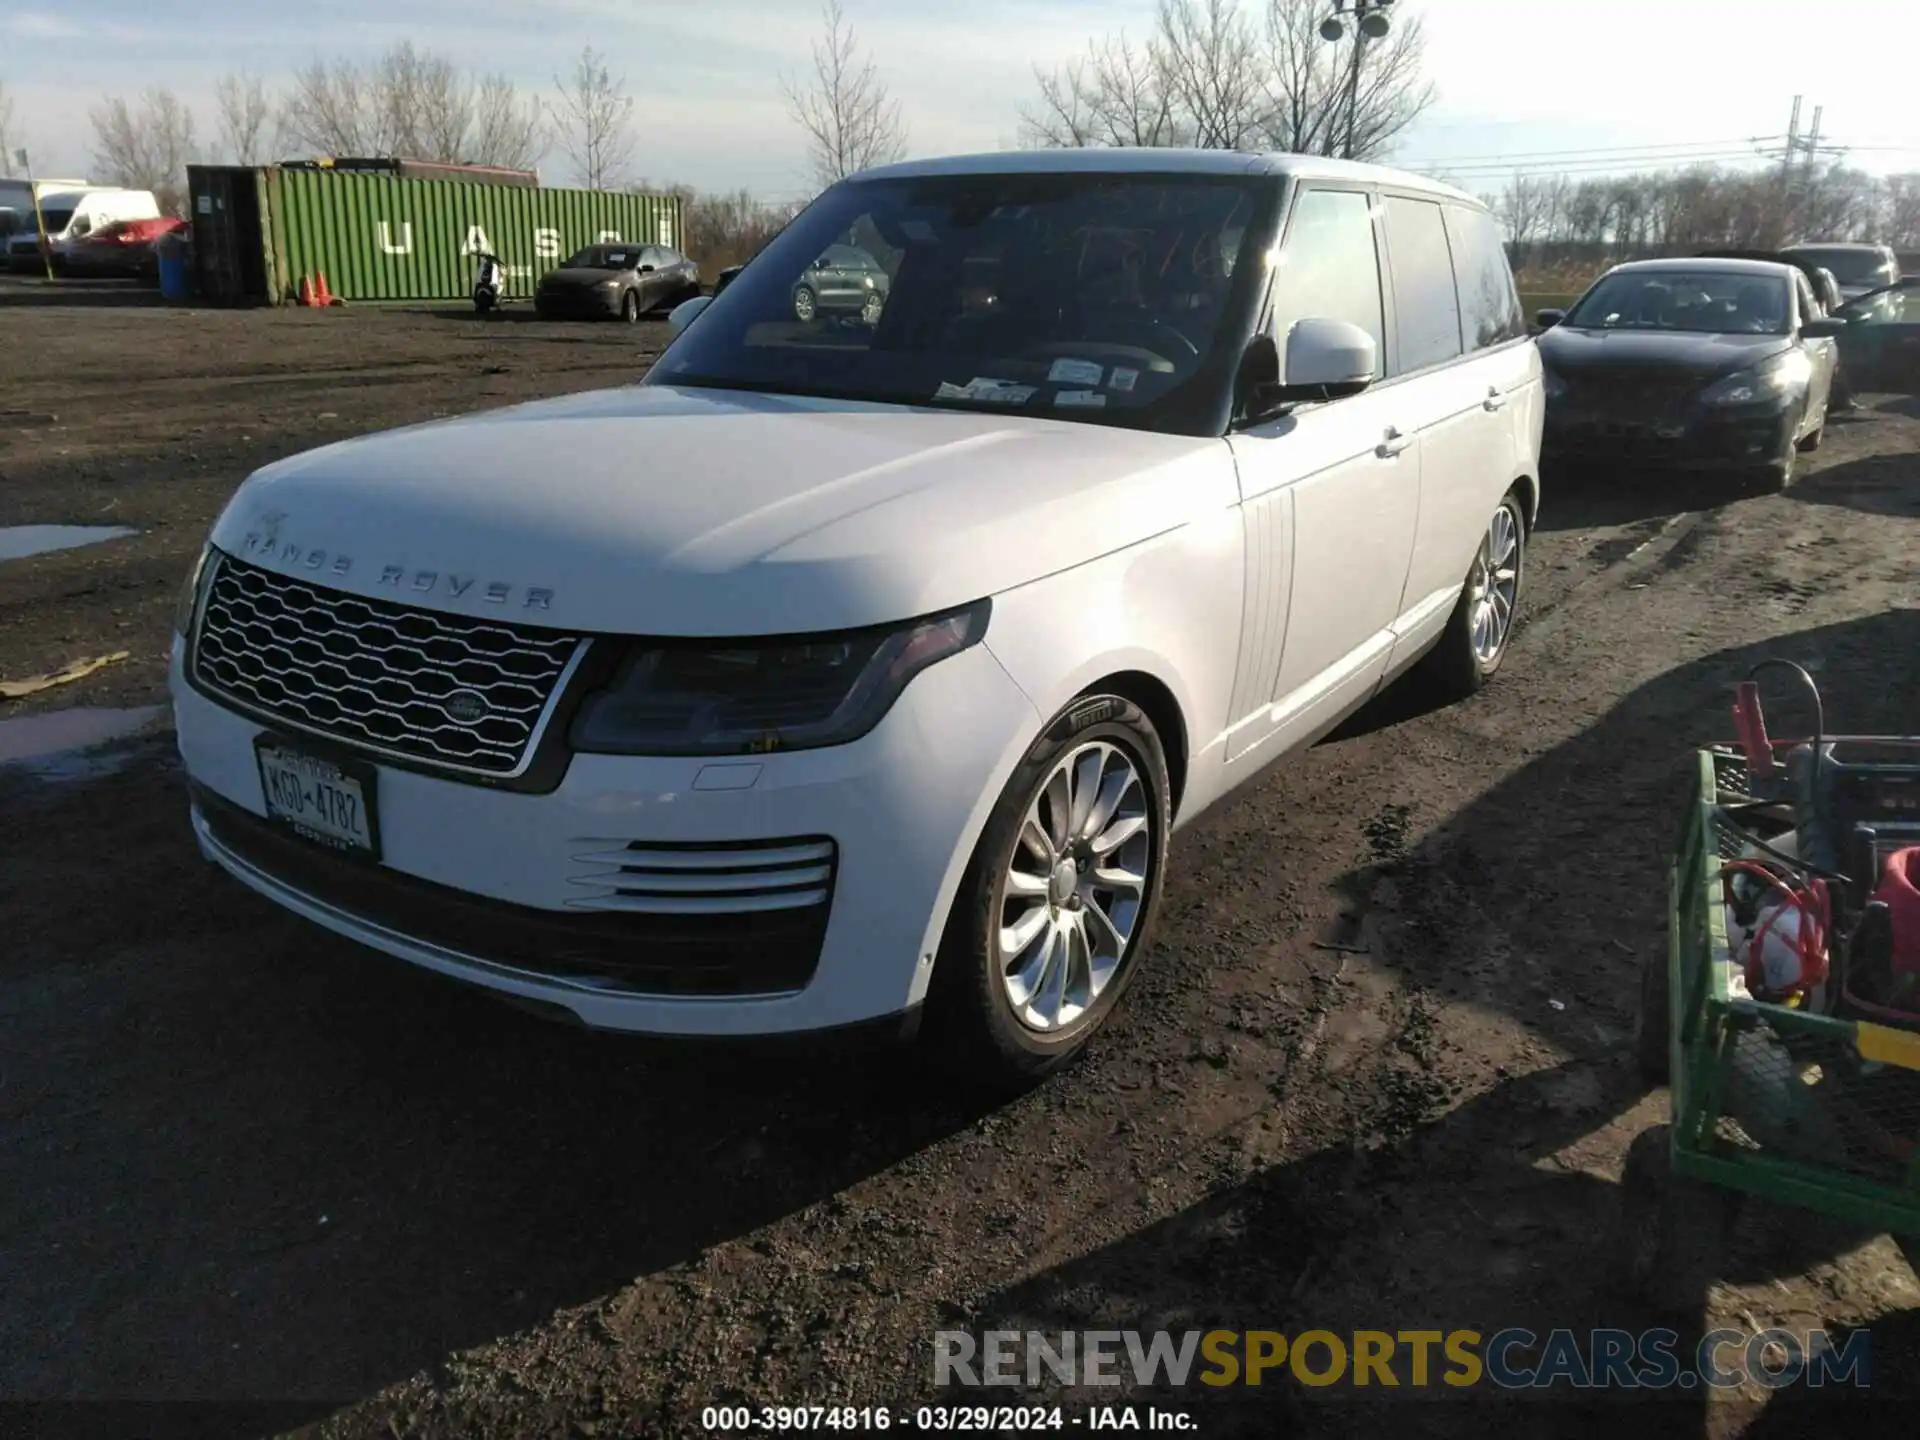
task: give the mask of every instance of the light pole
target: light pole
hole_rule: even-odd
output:
[[[1347,113],[1344,158],[1353,159],[1356,139],[1358,98],[1364,45],[1367,40],[1382,38],[1389,32],[1390,24],[1387,13],[1395,0],[1333,0],[1333,13],[1321,24],[1320,33],[1328,42],[1337,42],[1345,35],[1345,17],[1351,15],[1354,25],[1354,37],[1346,97]]]

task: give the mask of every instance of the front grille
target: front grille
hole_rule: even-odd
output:
[[[825,906],[831,894],[835,870],[835,843],[822,838],[695,846],[673,846],[598,840],[576,841],[583,851],[572,858],[591,869],[569,881],[587,892],[567,902],[572,908],[662,914],[711,914],[767,912]]]
[[[221,555],[208,586],[195,643],[194,675],[203,687],[265,717],[370,750],[457,770],[500,776],[517,775],[565,673],[583,647],[580,636],[438,613],[331,591]]]
[[[658,996],[746,996],[796,992],[806,987],[818,966],[830,908],[826,897],[800,908],[712,910],[682,913],[551,911],[478,896],[320,848],[194,783],[192,801],[210,836],[220,847],[255,871],[352,919],[483,963],[597,989]]]

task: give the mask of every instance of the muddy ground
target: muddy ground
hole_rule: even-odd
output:
[[[1664,876],[1686,747],[1725,735],[1727,685],[1761,654],[1794,657],[1820,676],[1835,729],[1910,726],[1920,686],[1920,404],[1884,395],[1833,426],[1803,481],[1786,495],[1730,501],[1689,484],[1550,477],[1518,644],[1497,684],[1469,704],[1425,714],[1396,694],[1195,825],[1177,848],[1163,932],[1121,1015],[1080,1068],[1011,1105],[962,1100],[905,1057],[674,1053],[556,1028],[287,918],[197,860],[164,722],[111,763],[55,778],[0,768],[0,1396],[13,1401],[274,1402],[258,1410],[18,1410],[41,1433],[255,1433],[306,1426],[349,1437],[692,1434],[715,1402],[908,1404],[930,1399],[933,1333],[996,1328],[1503,1329],[1663,1324],[1623,1292],[1608,1234],[1625,1143],[1663,1113],[1629,1063],[1639,957],[1664,943]],[[170,609],[192,556],[234,484],[262,462],[342,435],[634,377],[664,331],[371,311],[227,313],[60,303],[16,286],[0,300],[0,523],[128,524],[139,537],[0,565],[0,680],[124,650],[128,659],[0,710],[0,723],[68,707],[132,707],[161,701]],[[1727,1281],[1698,1298],[1686,1326],[1874,1328],[1873,1389],[1607,1401],[1300,1388],[1156,1397],[1212,1434],[1814,1434],[1912,1416],[1920,1287],[1889,1240],[1757,1206],[1745,1215]]]

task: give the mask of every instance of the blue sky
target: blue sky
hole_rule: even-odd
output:
[[[31,144],[40,173],[86,173],[89,106],[103,96],[166,83],[197,108],[203,137],[213,134],[212,86],[223,71],[246,67],[272,80],[314,55],[372,56],[403,38],[542,89],[588,41],[607,52],[636,95],[642,175],[715,189],[747,187],[774,198],[805,192],[804,148],[781,103],[779,76],[805,65],[818,14],[810,0],[309,0],[293,7],[218,0],[0,0],[0,78],[15,98],[15,142]],[[1610,0],[1603,6],[1556,0],[1399,0],[1401,11],[1423,15],[1439,103],[1402,145],[1398,158],[1480,190],[1495,189],[1513,168],[1577,167],[1578,173],[1749,153],[1748,138],[1782,134],[1795,93],[1825,107],[1823,131],[1869,170],[1920,169],[1920,113],[1911,100],[1911,60],[1920,53],[1920,5],[1908,0],[1856,0],[1843,24],[1811,24],[1805,33],[1845,48],[1853,37],[1872,37],[1846,56],[1810,54],[1782,8],[1752,0]],[[914,154],[1000,148],[1015,143],[1020,107],[1033,97],[1033,66],[1063,62],[1098,33],[1147,31],[1153,0],[844,0],[848,14],[905,107]],[[545,164],[550,180],[566,180],[557,152]]]

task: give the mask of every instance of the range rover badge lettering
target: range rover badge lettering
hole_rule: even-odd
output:
[[[391,564],[382,566],[377,583],[421,595],[440,594],[456,599],[478,599],[487,604],[530,610],[551,611],[556,593],[551,587],[520,586],[497,580],[482,580],[470,573],[450,573]],[[243,554],[259,557],[285,568],[327,572],[340,577],[351,573],[355,560],[350,556],[280,541],[271,529],[245,533],[240,548]]]
[[[474,724],[485,718],[489,711],[489,706],[482,695],[472,691],[460,691],[450,695],[445,703],[446,712],[455,720],[463,724]]]

